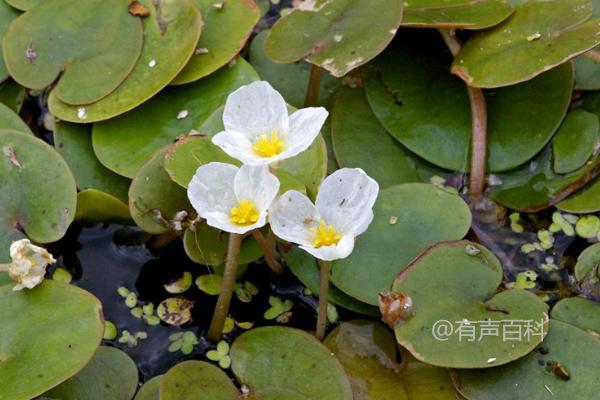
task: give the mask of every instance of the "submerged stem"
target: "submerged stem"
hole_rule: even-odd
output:
[[[242,235],[234,233],[230,233],[228,247],[228,251],[222,281],[218,298],[207,336],[209,340],[218,341],[221,337],[224,324],[227,317],[232,296],[236,280],[237,268],[239,263]]]
[[[324,339],[326,330],[327,320],[328,293],[331,268],[331,261],[325,261],[319,260],[320,272],[320,285],[318,309],[316,331],[316,338],[321,341]]]
[[[305,98],[304,107],[310,107],[314,106],[318,103],[318,99],[321,79],[322,78],[323,70],[319,67],[313,64],[311,68],[310,76],[307,91]]]
[[[265,259],[265,261],[272,271],[277,274],[281,274],[284,272],[283,268],[279,262],[276,253],[275,249],[275,245],[271,244],[258,229],[252,230],[252,235],[263,250]]]
[[[465,83],[468,91],[472,117],[472,140],[471,163],[469,181],[469,192],[472,198],[477,199],[481,197],[485,188],[485,181],[487,157],[487,112],[485,98],[481,89],[473,87]],[[455,56],[461,50],[461,44],[450,30],[439,29],[439,31],[450,52]]]

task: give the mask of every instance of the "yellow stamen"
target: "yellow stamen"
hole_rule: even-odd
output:
[[[319,226],[311,228],[311,231],[315,233],[315,237],[313,241],[313,245],[317,248],[324,246],[336,245],[339,241],[341,239],[341,235],[337,233],[335,229],[332,225],[328,225],[321,219]]]
[[[242,199],[239,204],[238,207],[234,207],[230,210],[231,220],[233,223],[241,226],[249,225],[254,223],[259,219],[259,214],[255,207],[253,203],[252,203],[246,199]]]
[[[277,130],[273,129],[270,134],[271,135],[263,134],[257,138],[253,146],[254,151],[260,156],[267,158],[275,156],[281,153],[284,148],[284,144],[283,140],[279,138]]]

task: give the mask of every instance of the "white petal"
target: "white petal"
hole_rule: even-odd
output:
[[[215,212],[229,215],[230,209],[238,203],[234,191],[234,182],[235,176],[239,169],[235,166],[230,164],[217,162],[212,162],[199,167],[188,186],[188,197],[192,205],[200,217],[205,218],[210,214]]]
[[[316,206],[325,222],[332,225],[343,234],[351,233],[356,236],[364,232],[373,219],[372,208],[378,195],[379,184],[360,169],[344,168],[336,171],[325,179],[320,186],[316,201]]]
[[[274,201],[269,210],[269,222],[274,233],[280,238],[287,241],[303,245],[311,245],[314,238],[314,234],[309,228],[319,225],[320,217],[317,210],[308,197],[298,191],[290,190],[285,193]]]
[[[231,216],[229,210],[227,213],[217,212],[211,213],[206,216],[206,223],[210,226],[217,228],[226,232],[233,233],[243,234],[252,230],[263,226],[266,224],[266,220],[267,212],[263,211],[259,214],[259,218],[256,223],[249,225],[240,226],[231,222]]]
[[[283,152],[279,154],[276,158],[280,160],[293,157],[306,150],[313,142],[318,135],[324,123],[328,116],[327,110],[322,107],[312,107],[298,110],[290,116],[290,128],[284,138],[285,142],[285,147]]]
[[[288,131],[289,123],[289,119],[286,104],[282,96],[265,81],[258,81],[239,88],[228,96],[224,110],[223,119],[224,126],[226,131],[234,131],[246,134],[250,141],[253,142],[257,135],[268,134],[274,129],[280,133]]]
[[[259,212],[266,211],[274,200],[279,190],[280,182],[269,170],[267,166],[262,166],[256,167],[244,165],[239,170],[234,179],[234,189],[238,202],[244,199],[246,199],[253,203]]]
[[[254,151],[253,144],[246,135],[235,131],[223,131],[212,137],[212,142],[219,147],[230,156],[240,161],[244,164],[259,166],[257,165],[267,165],[273,162],[273,158],[266,158],[258,156]]]
[[[345,258],[349,256],[353,250],[354,244],[354,237],[351,233],[343,236],[340,240],[337,245],[323,246],[318,248],[308,245],[303,245],[299,247],[306,251],[315,257],[321,260],[328,261]]]

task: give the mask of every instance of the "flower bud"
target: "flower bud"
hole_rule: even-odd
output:
[[[47,266],[56,262],[52,255],[46,249],[34,245],[27,239],[22,239],[12,243],[10,247],[10,255],[12,259],[12,263],[8,265],[7,271],[9,276],[18,284],[12,290],[21,290],[25,288],[31,289],[39,284],[43,281]]]

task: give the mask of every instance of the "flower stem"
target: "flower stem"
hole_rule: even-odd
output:
[[[304,107],[310,107],[315,106],[318,102],[319,91],[323,70],[319,67],[313,64],[311,68],[310,76],[307,91],[305,98]]]
[[[218,341],[221,337],[224,324],[227,317],[232,296],[236,280],[237,268],[239,263],[242,235],[234,233],[230,233],[228,247],[228,252],[221,286],[218,298],[207,336],[209,340]]]
[[[319,260],[320,272],[320,285],[318,309],[317,317],[316,334],[317,339],[321,341],[324,339],[326,330],[327,320],[328,293],[331,268],[331,261],[325,261]]]
[[[590,50],[586,52],[581,55],[592,60],[597,63],[600,63],[600,51],[594,50]]]
[[[469,193],[473,199],[477,199],[481,197],[485,189],[485,183],[487,156],[487,112],[485,98],[481,89],[466,84],[470,102],[472,118],[472,140],[471,163],[469,182]],[[461,50],[461,44],[450,30],[440,29],[439,31],[450,52],[455,56]]]
[[[265,259],[265,261],[272,271],[277,274],[281,274],[284,272],[283,268],[277,259],[276,251],[275,250],[275,246],[272,246],[271,244],[258,229],[252,230],[252,235],[263,250]]]

